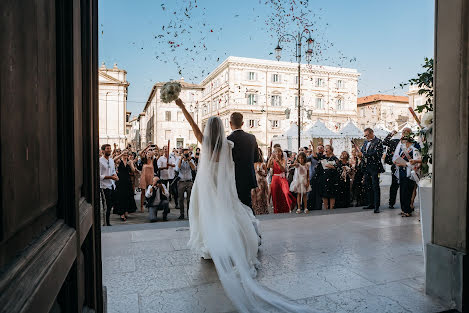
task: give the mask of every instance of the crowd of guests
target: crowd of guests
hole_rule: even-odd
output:
[[[383,163],[391,165],[392,181],[390,189],[389,208],[394,208],[398,190],[400,190],[401,215],[407,217],[412,215],[416,189],[416,182],[421,162],[418,143],[412,138],[410,129],[404,129],[400,139],[392,139],[396,132],[390,133],[383,141],[376,137],[372,129],[368,128],[364,130],[365,141],[360,148],[352,142],[352,151],[341,151],[337,158],[332,145],[311,145],[299,149],[298,153],[283,150],[278,144],[269,149],[267,158],[258,148],[258,158],[254,165],[257,183],[257,187],[251,190],[252,208],[254,215],[274,213],[308,213],[312,210],[330,210],[355,206],[380,212],[380,190],[379,175],[385,171]],[[130,214],[137,211],[135,196],[136,192],[141,192],[140,211],[144,213],[144,205],[148,209],[150,222],[157,221],[157,211],[162,211],[162,220],[167,221],[170,201],[174,201],[174,207],[180,210],[179,219],[184,220],[188,209],[193,182],[196,176],[200,153],[200,149],[178,148],[169,153],[167,145],[160,149],[150,141],[147,147],[137,153],[132,151],[130,147],[122,151],[115,146],[113,150],[107,143],[101,147],[100,168],[102,197],[106,204],[105,224],[110,226],[110,216],[111,212],[120,216],[122,221],[126,221]]]
[[[421,158],[419,153],[420,145],[413,140],[411,129],[405,128],[400,139],[391,139],[397,132],[390,133],[383,141],[375,136],[372,128],[368,128],[364,130],[365,141],[360,148],[352,141],[353,147],[351,151],[343,151],[336,156],[333,146],[320,144],[315,147],[312,142],[308,147],[301,147],[297,153],[282,150],[280,145],[276,144],[269,153],[268,160],[264,161],[261,151],[259,161],[254,165],[259,186],[252,191],[253,207],[255,214],[267,214],[270,202],[274,213],[286,213],[294,211],[298,213],[308,213],[312,210],[331,210],[337,208],[345,208],[355,206],[373,210],[375,214],[380,212],[380,174],[385,172],[384,164],[391,164],[392,182],[390,189],[389,208],[393,209],[396,201],[397,193],[400,187],[401,215],[407,217],[412,215]]]
[[[120,216],[121,221],[126,221],[130,214],[137,211],[135,196],[137,192],[141,192],[140,212],[145,212],[144,206],[148,209],[150,222],[155,222],[157,218],[157,212],[162,211],[162,219],[166,222],[169,211],[169,201],[174,201],[175,208],[180,210],[179,220],[185,219],[185,213],[188,209],[192,186],[197,170],[200,153],[200,149],[178,148],[169,153],[167,145],[160,149],[159,147],[150,142],[142,151],[134,152],[129,145],[123,152],[114,145],[114,150],[108,143],[102,146],[100,152],[100,173],[103,204],[105,208],[105,225],[110,226],[110,216],[111,212]]]

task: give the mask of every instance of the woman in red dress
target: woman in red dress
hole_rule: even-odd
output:
[[[283,156],[283,151],[277,147],[274,151],[268,162],[267,167],[273,169],[273,173],[271,185],[271,191],[274,213],[286,213],[291,212],[291,208],[295,205],[295,200],[294,196],[290,192],[288,182],[285,177],[285,173],[286,161]]]

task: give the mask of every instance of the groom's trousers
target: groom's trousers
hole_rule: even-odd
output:
[[[249,207],[250,207],[253,212],[254,216],[255,215],[253,210],[252,209],[251,189],[251,188],[244,186],[236,184],[238,197],[242,203]]]

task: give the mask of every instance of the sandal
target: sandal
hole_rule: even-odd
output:
[[[120,219],[125,222],[127,220],[125,216],[120,216]]]
[[[296,214],[300,214],[301,213],[301,209],[298,208],[296,211]]]
[[[308,214],[309,212],[308,208],[307,210],[306,208],[304,211],[305,214]]]

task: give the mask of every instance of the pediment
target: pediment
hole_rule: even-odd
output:
[[[98,78],[99,76],[99,84],[126,84],[126,82],[121,81],[103,72],[97,72],[99,73]]]

